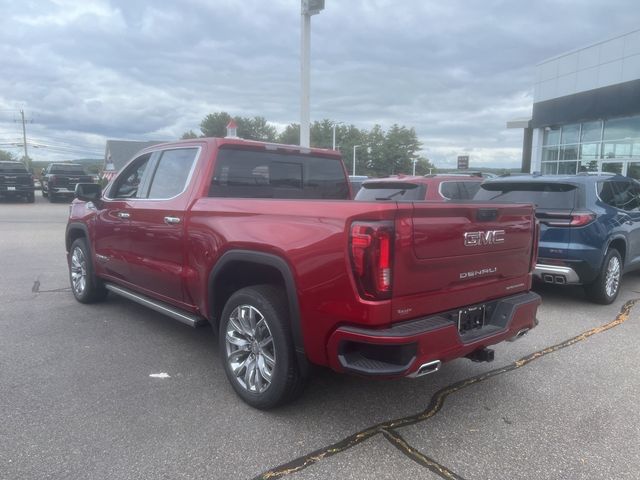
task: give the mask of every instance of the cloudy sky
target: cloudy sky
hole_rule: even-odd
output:
[[[299,122],[300,0],[183,0],[170,2],[143,0],[0,0],[0,147],[21,155],[20,109],[26,113],[29,155],[37,161],[103,156],[106,138],[176,140],[185,130],[196,130],[205,114],[220,111],[242,116],[261,115],[280,129],[292,122]],[[548,58],[637,28],[640,10],[636,0],[473,1],[389,0],[326,0],[326,10],[312,18],[311,75],[311,121],[327,118],[368,129],[377,123],[386,129],[395,123],[415,128],[427,156],[439,166],[453,166],[458,154],[470,154],[472,166],[519,166],[521,131],[505,129],[506,120],[530,115],[535,65]]]

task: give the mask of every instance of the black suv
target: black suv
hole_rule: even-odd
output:
[[[27,169],[23,163],[15,161],[0,161],[0,196],[8,198],[24,198],[28,202],[32,204],[35,200],[33,175]]]
[[[540,223],[540,235],[537,264],[534,275],[543,282],[561,285],[570,284],[584,285],[589,299],[597,303],[608,304],[614,301],[618,294],[622,274],[640,267],[640,183],[636,180],[618,175],[601,175],[580,174],[563,176],[514,176],[488,180],[483,184],[474,198],[479,201],[514,202],[535,203],[536,215]]]

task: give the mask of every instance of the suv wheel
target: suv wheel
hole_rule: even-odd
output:
[[[69,273],[72,292],[77,300],[82,303],[92,303],[104,299],[108,292],[94,274],[90,251],[84,238],[78,238],[72,243],[69,258]]]
[[[26,197],[27,204],[28,203],[34,203],[35,201],[35,193],[28,193]]]
[[[297,364],[288,321],[288,310],[283,292],[280,288],[269,285],[261,285],[239,289],[228,300],[222,313],[219,338],[221,355],[227,377],[237,394],[248,404],[258,409],[268,409],[290,401],[300,394],[304,385],[304,381]]]
[[[620,254],[617,250],[612,248],[607,253],[604,260],[601,272],[593,283],[585,286],[585,290],[590,299],[596,303],[603,304],[611,304],[616,298],[619,292],[622,273],[622,262]]]

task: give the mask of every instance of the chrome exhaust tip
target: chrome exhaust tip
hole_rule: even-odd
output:
[[[525,328],[518,331],[515,336],[512,337],[507,340],[508,341],[512,342],[517,340],[521,338],[529,332],[530,328]]]
[[[413,373],[408,376],[412,378],[415,378],[427,375],[433,373],[437,372],[440,368],[442,363],[440,360],[435,360],[423,364]]]

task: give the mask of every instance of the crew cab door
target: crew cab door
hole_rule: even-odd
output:
[[[152,154],[146,154],[137,158],[125,168],[122,173],[117,176],[114,182],[105,194],[96,215],[95,226],[95,240],[94,249],[96,256],[96,267],[100,273],[121,281],[129,282],[130,242],[130,215],[134,204],[145,190],[144,185],[145,173],[149,166]]]
[[[127,210],[129,214],[129,266],[128,281],[145,293],[165,301],[182,304],[190,304],[184,293],[185,263],[185,213],[188,207],[190,195],[190,179],[201,148],[196,145],[163,150],[155,153],[150,165],[144,192],[141,198],[130,204]]]

